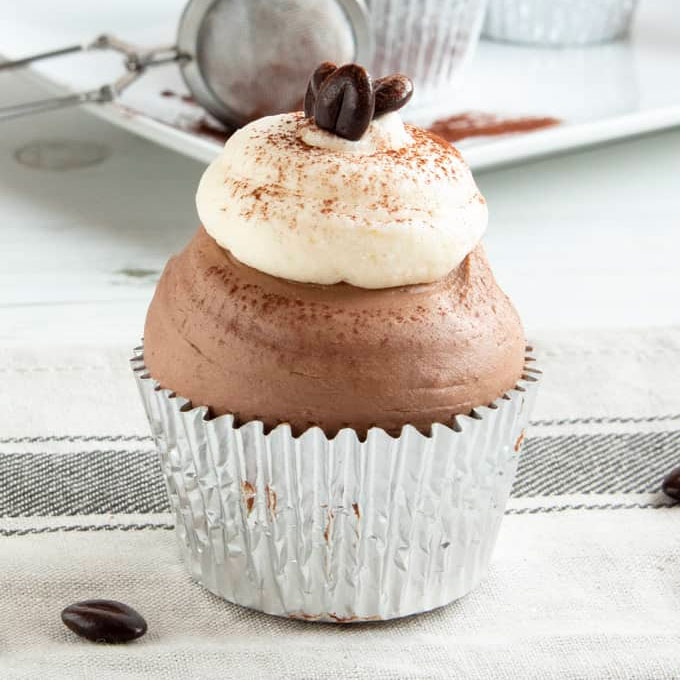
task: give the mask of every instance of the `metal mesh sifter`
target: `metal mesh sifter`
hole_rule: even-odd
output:
[[[170,63],[177,63],[188,88],[196,101],[225,125],[238,127],[258,117],[302,108],[302,98],[310,72],[321,61],[369,63],[372,50],[372,41],[366,9],[362,0],[189,0],[179,22],[176,44],[148,49],[137,47],[105,33],[89,42],[0,63],[0,72],[25,66],[37,61],[83,51],[111,49],[123,54],[125,71],[115,82],[94,89],[48,99],[0,108],[0,121],[82,103],[111,102],[149,69]]]

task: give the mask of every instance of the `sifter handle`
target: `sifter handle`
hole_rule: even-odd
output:
[[[4,107],[0,107],[0,122],[32,114],[36,114],[55,110],[84,103],[103,102],[110,102],[113,98],[113,92],[110,86],[104,86],[98,89],[82,92],[64,96],[51,98]]]
[[[102,34],[90,43],[70,46],[32,55],[16,60],[0,62],[0,71],[23,67],[36,61],[94,49],[111,49],[124,55],[125,73],[113,83],[101,86],[97,89],[0,108],[0,122],[27,115],[50,111],[84,103],[103,103],[110,102],[141,75],[147,68],[161,65],[185,59],[174,46],[165,46],[142,51],[110,35]]]
[[[109,38],[105,34],[97,37],[94,41],[87,43],[79,44],[35,54],[15,60],[4,61],[0,62],[0,71],[6,70],[10,70],[28,65],[34,62],[51,58],[62,56],[92,49],[101,49],[109,47]]]

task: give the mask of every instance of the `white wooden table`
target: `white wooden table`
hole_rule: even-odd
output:
[[[81,111],[69,110],[0,124],[0,134],[0,344],[102,342],[128,347],[140,336],[146,306],[164,261],[186,243],[198,225],[193,196],[202,168],[199,164],[113,127]],[[680,242],[680,129],[665,133],[479,175],[477,179],[488,200],[491,218],[486,244],[499,281],[518,306],[528,330],[605,327],[620,328],[680,324],[678,257]],[[88,167],[59,171],[30,168],[16,161],[16,152],[37,140],[61,140],[102,144],[110,153],[107,159]],[[2,101],[21,101],[43,94],[17,76],[1,75]]]

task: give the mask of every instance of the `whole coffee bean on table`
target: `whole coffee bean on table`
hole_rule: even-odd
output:
[[[662,485],[662,490],[666,495],[675,500],[680,501],[680,466],[672,470],[664,479]]]
[[[130,641],[142,636],[147,631],[147,624],[144,618],[133,608],[123,603],[110,600],[94,599],[78,602],[67,606],[61,613],[62,620],[66,626],[78,635],[94,642],[115,643],[121,643]]]

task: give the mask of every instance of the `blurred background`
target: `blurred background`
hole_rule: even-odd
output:
[[[311,70],[321,59],[362,60],[376,77],[402,71],[414,78],[416,96],[403,112],[405,119],[428,127],[460,146],[489,202],[491,219],[486,243],[500,282],[522,311],[528,330],[659,325],[678,321],[676,251],[679,207],[677,193],[680,106],[680,20],[674,0],[320,0],[163,1],[99,3],[66,0],[58,4],[29,0],[0,6],[0,53],[8,60],[74,45],[88,49],[0,71],[0,202],[5,220],[0,234],[3,340],[50,338],[132,341],[141,331],[145,309],[164,262],[187,241],[197,222],[192,196],[203,168],[218,152],[233,127],[259,114],[298,108]],[[66,107],[28,116],[21,105],[56,95]],[[91,102],[75,107],[73,93],[81,92]],[[102,32],[124,42],[98,40]]]

